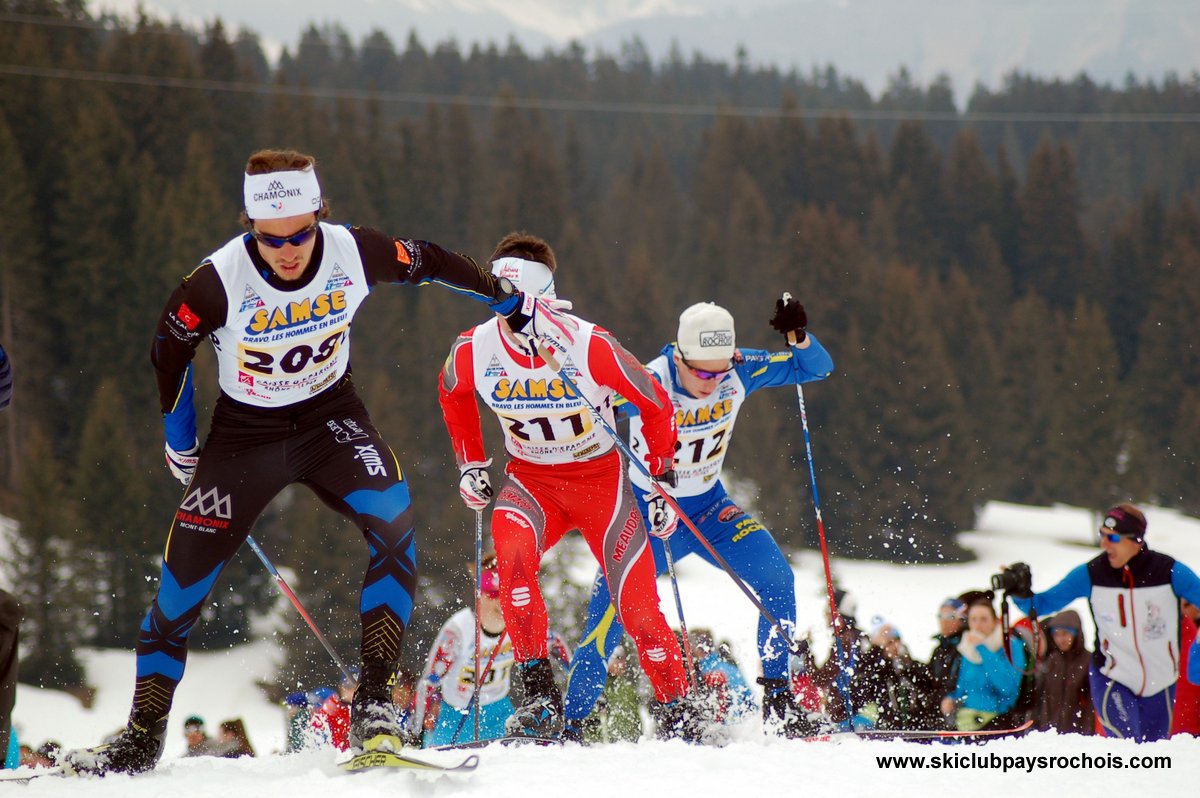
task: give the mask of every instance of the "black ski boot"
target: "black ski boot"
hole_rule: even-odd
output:
[[[814,736],[821,733],[820,725],[810,717],[810,713],[796,702],[787,679],[769,679],[761,677],[756,680],[763,686],[763,722],[766,729],[782,736],[792,739]]]
[[[403,746],[404,728],[400,721],[399,714],[392,700],[389,682],[397,667],[387,663],[367,663],[362,670],[362,678],[351,702],[348,741],[350,748],[362,751],[384,748],[399,753]]]
[[[669,702],[657,702],[651,706],[650,711],[655,723],[655,735],[658,740],[680,739],[690,743],[698,743],[703,741],[705,724],[696,702],[689,695]]]
[[[523,696],[521,704],[515,708],[513,713],[507,720],[505,726],[506,733],[510,735],[550,738],[558,738],[562,732],[564,724],[563,701],[548,658],[539,658],[516,664],[515,675]]]
[[[60,756],[60,763],[64,772],[69,775],[103,776],[109,773],[135,774],[152,770],[161,756],[165,742],[166,719],[150,724],[140,723],[138,718],[131,717],[126,728],[111,741],[95,747],[67,751]]]

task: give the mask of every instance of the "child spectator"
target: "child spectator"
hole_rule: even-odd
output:
[[[1044,624],[1051,641],[1044,658],[1038,665],[1040,693],[1037,700],[1036,725],[1039,730],[1055,729],[1060,732],[1090,735],[1095,733],[1095,718],[1090,696],[1089,671],[1091,655],[1084,645],[1080,616],[1073,610],[1066,610],[1046,620]]]

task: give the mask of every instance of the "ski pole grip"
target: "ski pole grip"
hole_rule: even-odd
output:
[[[794,331],[790,331],[785,334],[785,338],[789,346],[794,346],[797,342],[797,337]],[[789,292],[784,292],[782,295],[782,301],[785,306],[793,298]]]

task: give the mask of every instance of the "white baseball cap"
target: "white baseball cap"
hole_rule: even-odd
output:
[[[727,310],[711,302],[701,302],[693,305],[684,310],[680,316],[676,346],[681,356],[690,361],[727,360],[733,357],[735,350],[735,335],[733,318]]]

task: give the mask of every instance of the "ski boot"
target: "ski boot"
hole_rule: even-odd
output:
[[[657,702],[651,706],[650,711],[655,723],[655,737],[659,740],[681,739],[689,743],[698,743],[703,741],[705,724],[698,706],[691,696],[681,696],[669,702]]]
[[[822,732],[820,724],[814,721],[807,710],[796,702],[787,679],[778,678],[772,679],[759,677],[757,681],[763,686],[763,722],[765,728],[781,736],[791,739],[815,736]]]
[[[560,739],[564,742],[571,742],[586,746],[584,723],[587,719],[580,720],[565,720]]]
[[[402,748],[405,731],[391,697],[391,688],[388,682],[396,668],[388,663],[368,663],[362,669],[362,679],[351,700],[348,742],[350,748],[360,751],[385,749],[399,754]]]
[[[140,723],[138,717],[131,717],[126,728],[110,741],[96,747],[71,750],[62,754],[59,761],[64,774],[82,776],[103,776],[109,773],[137,774],[154,769],[162,753],[165,739],[165,718],[156,723]]]
[[[548,659],[540,658],[518,663],[515,668],[515,675],[520,684],[523,699],[505,723],[506,733],[510,735],[546,738],[558,738],[564,729],[563,700]]]

